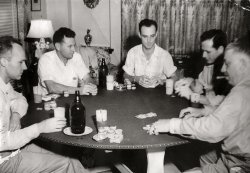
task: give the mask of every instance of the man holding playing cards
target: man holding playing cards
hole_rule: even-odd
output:
[[[181,79],[175,83],[175,92],[179,94],[182,97],[189,99],[193,102],[200,103],[206,106],[207,111],[211,111],[217,107],[228,93],[231,88],[224,76],[220,71],[224,61],[223,59],[224,55],[224,50],[227,44],[227,35],[221,30],[213,29],[204,32],[200,38],[201,42],[202,56],[205,59],[206,63],[202,71],[199,75],[198,79],[186,78]]]
[[[245,173],[250,172],[250,113],[250,54],[250,32],[248,35],[230,44],[226,47],[224,59],[225,61],[222,70],[225,74],[229,82],[233,87],[230,92],[225,98],[215,111],[207,115],[202,113],[191,112],[185,109],[180,112],[180,118],[165,119],[159,120],[152,124],[149,133],[158,135],[161,132],[168,132],[172,134],[178,134],[187,137],[211,143],[216,143],[220,144],[220,148],[210,152],[200,158],[200,164],[201,168],[188,172],[219,173],[240,172]]]
[[[134,81],[138,83],[142,86],[146,88],[153,88],[160,84],[162,84],[166,81],[166,77],[170,78],[171,77],[175,77],[175,72],[177,68],[174,65],[173,60],[170,54],[165,50],[160,47],[156,44],[157,32],[157,28],[158,30],[157,24],[154,20],[148,19],[143,19],[139,24],[139,37],[141,38],[142,44],[136,46],[129,50],[123,70],[125,71],[124,78],[131,80],[129,81]]]

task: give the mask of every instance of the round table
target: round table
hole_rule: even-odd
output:
[[[167,119],[175,117],[178,117],[180,110],[188,106],[188,100],[176,96],[174,97],[165,94],[166,90],[165,87],[161,86],[153,89],[139,87],[135,90],[116,91],[118,90],[108,91],[101,88],[96,96],[81,96],[81,99],[86,109],[86,125],[92,128],[93,132],[87,135],[78,137],[70,136],[65,135],[63,132],[50,133],[46,134],[41,134],[40,137],[42,139],[69,145],[92,148],[103,149],[147,149],[148,153],[148,162],[151,158],[155,158],[155,152],[158,159],[160,154],[161,160],[164,159],[164,148],[188,143],[188,140],[168,133],[157,135],[149,135],[143,128],[145,125],[150,124],[159,119]],[[110,143],[108,139],[98,142],[97,142],[92,138],[97,132],[97,128],[95,118],[95,113],[97,109],[106,109],[108,113],[108,116],[106,124],[109,126],[115,126],[118,128],[123,130],[124,140],[120,143]],[[53,116],[53,111],[37,110],[38,107],[43,107],[43,103],[37,104],[31,103],[27,115],[24,119],[25,124],[29,125],[47,118]],[[57,105],[66,107],[66,117],[69,117],[69,108],[74,99],[74,95],[71,95],[66,98],[62,96],[56,99]],[[157,114],[156,117],[141,119],[134,117],[139,114],[143,114],[153,112]]]

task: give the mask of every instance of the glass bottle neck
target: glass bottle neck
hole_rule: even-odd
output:
[[[81,101],[80,96],[80,95],[79,91],[76,91],[75,94],[75,102],[80,102]]]
[[[105,60],[106,59],[102,59],[101,64],[103,66],[105,66],[106,65]]]

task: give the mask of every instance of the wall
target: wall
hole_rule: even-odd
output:
[[[31,11],[31,19],[46,19],[47,18],[46,7],[46,1],[45,0],[41,0],[41,11]]]
[[[46,18],[52,20],[54,31],[63,26],[70,28],[76,32],[76,39],[77,45],[85,44],[84,40],[84,36],[86,33],[87,28],[91,29],[90,33],[93,37],[92,45],[112,47],[115,51],[111,54],[112,64],[120,64],[121,34],[121,0],[100,0],[99,4],[93,9],[89,9],[84,5],[83,0],[40,0],[43,1],[42,6],[42,11],[37,13],[32,12],[32,19],[37,18]]]
[[[110,47],[114,48],[114,52],[111,54],[112,58],[112,63],[117,65],[120,61],[120,43],[121,37],[120,8],[121,6],[119,1],[115,0],[101,0],[97,6],[93,10],[85,6],[82,0],[71,0],[72,18],[72,28],[76,31],[77,35],[77,39],[76,41],[80,44],[85,44],[84,40],[84,36],[88,28],[92,30],[90,33],[93,37],[91,45],[104,46]]]
[[[71,17],[69,13],[70,11],[70,0],[47,0],[46,6],[47,10],[47,18],[51,20],[52,20],[54,30],[56,30],[61,27],[67,27],[71,28]]]

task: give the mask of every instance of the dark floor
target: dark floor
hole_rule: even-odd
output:
[[[111,163],[117,163],[115,162],[123,163],[134,173],[146,173],[147,165],[146,153],[145,150],[104,150],[84,149],[80,147],[74,147],[63,145],[53,143],[53,146],[51,143],[37,140],[36,143],[55,152],[69,156],[79,158],[79,159],[85,167],[91,168],[94,167],[103,167],[101,166],[109,167],[113,170],[104,172],[106,173],[119,173],[115,167],[113,167]],[[183,171],[199,165],[199,155],[203,152],[206,145],[206,143],[195,142],[189,144],[167,148],[166,151],[165,157],[172,162],[178,167],[180,171]]]

